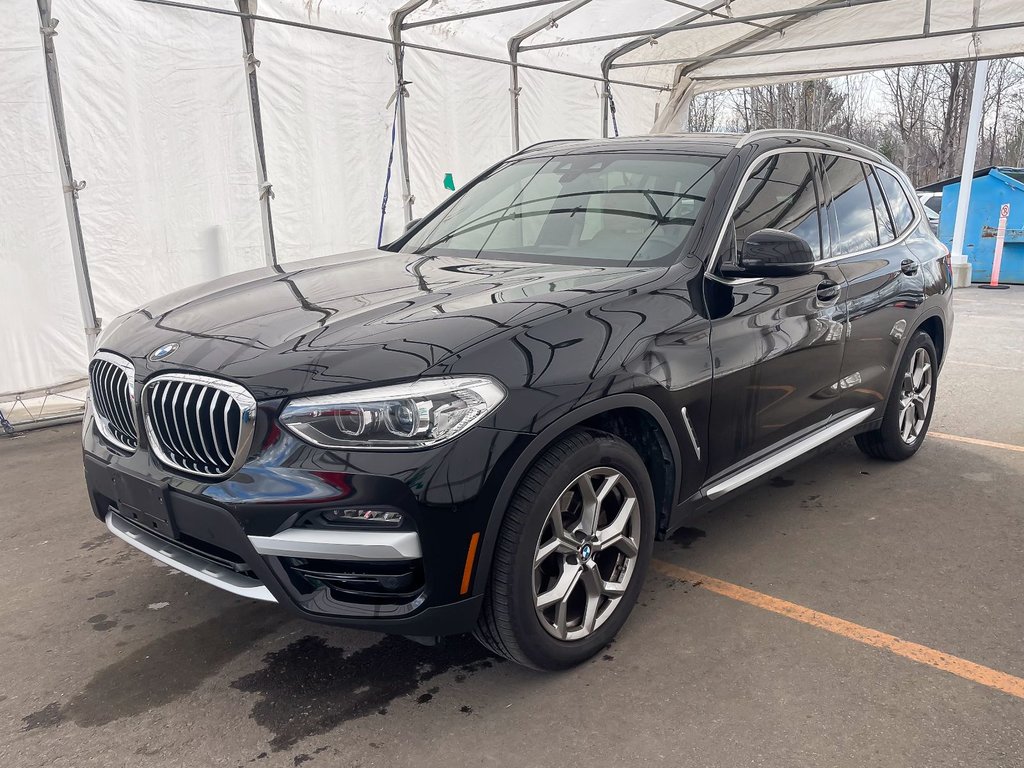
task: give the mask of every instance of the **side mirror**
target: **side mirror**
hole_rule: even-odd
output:
[[[808,242],[802,238],[789,232],[773,229],[762,229],[747,237],[739,257],[739,266],[744,276],[760,277],[796,276],[810,273],[814,266],[814,257]]]
[[[405,225],[404,233],[408,233],[412,231],[422,220],[422,218],[415,218]]]

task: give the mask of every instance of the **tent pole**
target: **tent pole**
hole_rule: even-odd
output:
[[[898,35],[832,43],[786,47],[768,49],[767,53],[773,55],[843,49],[874,45],[881,43],[897,43],[914,41],[929,38],[933,39],[1011,29],[1024,28],[1024,22],[1012,21],[988,25],[943,30],[935,33]],[[718,61],[760,57],[766,55],[766,50],[747,50],[732,47],[744,40],[739,40],[729,45],[730,52],[709,53],[702,56],[634,61],[613,64],[612,69],[622,69],[675,64],[705,64]],[[776,27],[775,32],[781,32],[783,27]],[[736,76],[729,75],[722,78],[732,78]],[[760,41],[751,39],[750,43]],[[904,64],[892,66],[909,66]],[[847,66],[844,71],[851,70]]]
[[[95,349],[102,322],[96,315],[89,270],[79,212],[78,201],[79,191],[85,187],[85,182],[76,182],[72,171],[56,53],[53,39],[58,21],[51,16],[51,0],[37,0],[42,41],[45,59],[51,118],[60,162],[59,167],[62,183],[81,313],[87,342],[87,351],[90,356]]]
[[[603,86],[601,94],[602,120],[602,137],[607,138],[609,125],[610,85],[613,81],[610,76],[611,69],[617,66],[615,62],[621,57],[657,40],[657,38],[670,31],[683,29],[689,24],[708,15],[718,16],[719,9],[728,7],[731,0],[716,0],[707,7],[696,9],[676,19],[663,27],[664,32],[632,40],[618,46],[603,57],[601,64]]]
[[[971,107],[967,131],[952,245],[952,263],[954,287],[969,287],[971,283],[971,267],[964,252],[964,246],[968,213],[986,86],[989,61],[984,59],[977,61],[972,92]]]
[[[248,16],[254,21],[319,32],[354,39],[394,46],[394,38],[384,37],[267,16],[252,14]],[[418,50],[430,53],[491,63],[502,66],[509,66],[508,59],[417,43],[402,41],[401,46],[407,50]],[[246,15],[239,12],[217,7],[204,6],[170,0],[133,0],[136,2],[218,15],[241,17]],[[519,69],[549,73],[588,81],[599,82],[603,79],[597,75],[591,75],[533,64],[519,62]],[[612,79],[612,83],[646,90],[665,91],[671,90],[669,86]]]
[[[610,83],[606,76],[600,92],[601,116],[601,138],[609,138],[609,105]],[[606,73],[604,64],[601,72]]]
[[[402,28],[407,29],[448,23],[455,21],[470,19],[522,10],[563,2],[563,0],[525,0],[527,1],[497,7],[480,9],[431,18],[404,24]]]
[[[570,0],[554,11],[535,21],[509,39],[508,44],[510,75],[511,121],[513,151],[518,151],[520,144],[519,96],[521,89],[519,85],[519,67],[518,56],[520,48],[525,40],[539,32],[556,26],[558,21],[588,4],[592,0]],[[513,6],[505,6],[506,10]]]
[[[258,87],[257,72],[259,61],[255,56],[254,43],[255,21],[250,17],[256,13],[257,0],[235,0],[241,15],[241,23],[243,43],[243,58],[245,63],[248,85],[247,89],[254,143],[258,188],[265,259],[268,266],[278,265],[270,202],[273,197],[272,185],[268,182],[265,147]]]
[[[649,28],[625,32],[619,32],[583,38],[575,38],[526,46],[522,50],[536,50],[611,41],[627,38],[638,38],[642,43],[659,36],[675,31],[688,31],[733,24],[748,24],[755,21],[783,17],[807,17],[824,12],[885,2],[890,0],[830,0],[823,4],[761,12],[743,16],[731,16],[693,23],[686,23],[655,28]],[[707,15],[710,9],[704,9],[700,15]]]
[[[409,158],[406,106],[407,93],[406,88],[407,82],[404,75],[404,47],[402,43],[402,28],[406,17],[425,4],[428,0],[409,0],[391,14],[390,33],[394,51],[395,86],[397,133],[400,161],[400,173],[402,193],[404,222],[408,226],[413,220],[413,206],[415,199],[411,190],[411,178]]]
[[[519,83],[519,71],[517,61],[518,51],[510,45],[510,85],[509,89],[510,97],[511,143],[513,154],[520,150],[520,126],[519,103],[520,88]]]

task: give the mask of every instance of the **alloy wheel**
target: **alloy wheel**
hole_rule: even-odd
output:
[[[906,444],[912,445],[919,439],[924,429],[931,404],[931,398],[933,383],[933,372],[930,358],[925,348],[918,348],[914,353],[907,371],[904,376],[900,402],[899,419],[898,424],[901,437]]]
[[[637,494],[627,478],[618,471],[605,466],[585,471],[565,488],[552,506],[539,536],[533,562],[535,610],[544,629],[557,639],[571,641],[587,638],[612,615],[626,591],[635,570],[639,553],[641,518]]]

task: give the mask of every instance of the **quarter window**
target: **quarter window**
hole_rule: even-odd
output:
[[[875,173],[888,203],[895,224],[897,235],[902,235],[914,220],[914,212],[904,187],[893,174],[881,168],[875,168]]]
[[[838,256],[877,247],[879,243],[879,235],[872,202],[862,164],[858,161],[838,156],[824,156],[824,163],[831,193],[831,198],[827,206],[830,222],[838,230],[832,233],[833,255]]]
[[[884,245],[896,239],[896,231],[888,208],[888,204],[881,189],[877,178],[870,165],[863,165],[869,182],[869,191],[872,199],[880,240],[880,244]]]
[[[822,253],[818,193],[809,156],[804,153],[782,153],[770,157],[762,162],[744,184],[732,222],[734,236],[729,242],[735,249],[732,253],[726,252],[725,259],[735,263],[737,255],[742,253],[743,245],[747,237],[759,230],[769,228],[786,231],[801,237],[808,242],[816,259],[820,259]]]

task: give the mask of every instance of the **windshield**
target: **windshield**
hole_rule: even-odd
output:
[[[427,222],[402,248],[402,252],[566,264],[589,264],[615,266],[653,266],[671,263],[689,233],[711,187],[720,157],[676,154],[596,153],[510,161],[474,185],[435,219]]]

